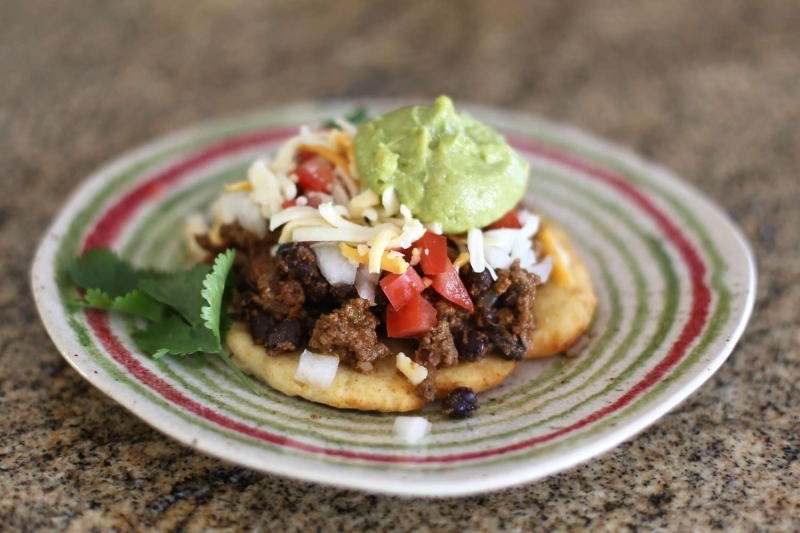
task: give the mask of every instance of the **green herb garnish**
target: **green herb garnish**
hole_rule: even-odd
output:
[[[359,107],[357,110],[350,114],[345,116],[345,119],[352,124],[357,125],[364,122],[369,119],[368,110],[364,107]],[[330,128],[341,129],[334,120],[329,120],[323,123],[323,127]]]
[[[169,273],[134,268],[107,248],[91,250],[68,265],[67,272],[75,284],[86,290],[84,299],[71,302],[78,306],[121,312],[145,318],[149,321],[146,327],[134,333],[133,337],[141,349],[157,360],[168,354],[178,356],[207,354],[218,354],[250,391],[259,394],[250,381],[231,360],[223,345],[223,340],[232,321],[225,311],[232,293],[231,287],[235,285],[231,271],[236,252],[231,249],[217,256],[213,266],[197,265],[188,271]]]

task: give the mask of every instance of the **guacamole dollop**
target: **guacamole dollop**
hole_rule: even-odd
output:
[[[453,234],[488,225],[500,218],[520,201],[524,193],[528,177],[528,164],[509,146],[498,132],[467,114],[456,111],[450,98],[441,95],[432,106],[412,106],[398,109],[359,125],[354,144],[356,165],[364,185],[381,195],[391,185],[402,204],[406,205],[417,218],[426,223],[440,222],[444,233]]]

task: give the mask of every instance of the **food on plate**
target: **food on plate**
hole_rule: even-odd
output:
[[[520,203],[527,187],[528,165],[494,129],[457,110],[444,95],[431,106],[409,106],[368,120],[361,112],[358,125],[343,118],[320,127],[303,127],[280,147],[273,158],[254,161],[243,181],[228,184],[207,213],[194,216],[187,224],[188,243],[200,265],[185,273],[170,274],[127,271],[114,262],[116,271],[128,279],[124,287],[94,283],[91,253],[77,261],[71,273],[77,284],[88,290],[82,305],[135,313],[152,322],[135,336],[141,347],[157,355],[217,352],[241,375],[242,370],[286,394],[340,408],[394,412],[412,411],[443,397],[443,412],[454,419],[470,416],[479,408],[476,394],[500,384],[523,360],[563,352],[584,334],[597,304],[588,272],[563,231]]]

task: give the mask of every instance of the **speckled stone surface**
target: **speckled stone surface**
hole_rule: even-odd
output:
[[[800,283],[800,3],[781,0],[631,2],[611,1],[329,2],[183,1],[156,2],[75,0],[68,2],[0,2],[0,280],[0,530],[332,531],[611,530],[800,530],[800,389]],[[46,336],[31,298],[28,279],[33,247],[69,191],[94,168],[125,149],[201,119],[307,98],[357,96],[433,96],[445,92],[462,99],[530,111],[580,126],[646,154],[688,178],[731,213],[751,239],[760,262],[759,295],[754,317],[741,343],[721,370],[684,404],[640,436],[595,461],[538,483],[480,497],[440,501],[402,500],[278,479],[234,467],[177,445],[111,402],[68,367]]]

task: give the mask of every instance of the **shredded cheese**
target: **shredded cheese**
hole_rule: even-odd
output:
[[[470,254],[468,253],[461,253],[456,259],[453,263],[456,268],[459,269],[463,266],[470,262]]]
[[[402,352],[398,352],[396,358],[396,366],[400,372],[406,376],[413,385],[417,385],[423,381],[428,376],[428,371],[425,367],[414,362]]]
[[[408,269],[409,265],[402,256],[389,257],[390,252],[384,252],[380,264],[380,269],[397,274],[402,274]],[[367,265],[369,265],[370,256],[368,249],[362,252],[361,247],[367,245],[359,245],[358,249],[352,247],[340,242],[339,246],[344,256],[351,260]]]
[[[392,239],[393,235],[391,231],[388,228],[381,231],[375,239],[371,246],[369,253],[369,273],[378,273],[381,269],[381,262],[383,255],[386,250],[387,246]]]
[[[549,227],[546,227],[538,232],[538,239],[541,243],[543,248],[544,254],[553,258],[553,263],[551,275],[554,281],[559,285],[565,286],[569,285],[573,282],[572,275],[568,268],[569,260],[565,251],[561,248]]]
[[[301,144],[298,150],[315,153],[326,159],[335,165],[347,170],[349,168],[349,164],[347,160],[339,154],[325,147],[316,145]]]
[[[224,185],[224,190],[228,192],[252,191],[252,184],[248,181],[242,181],[234,183]]]

